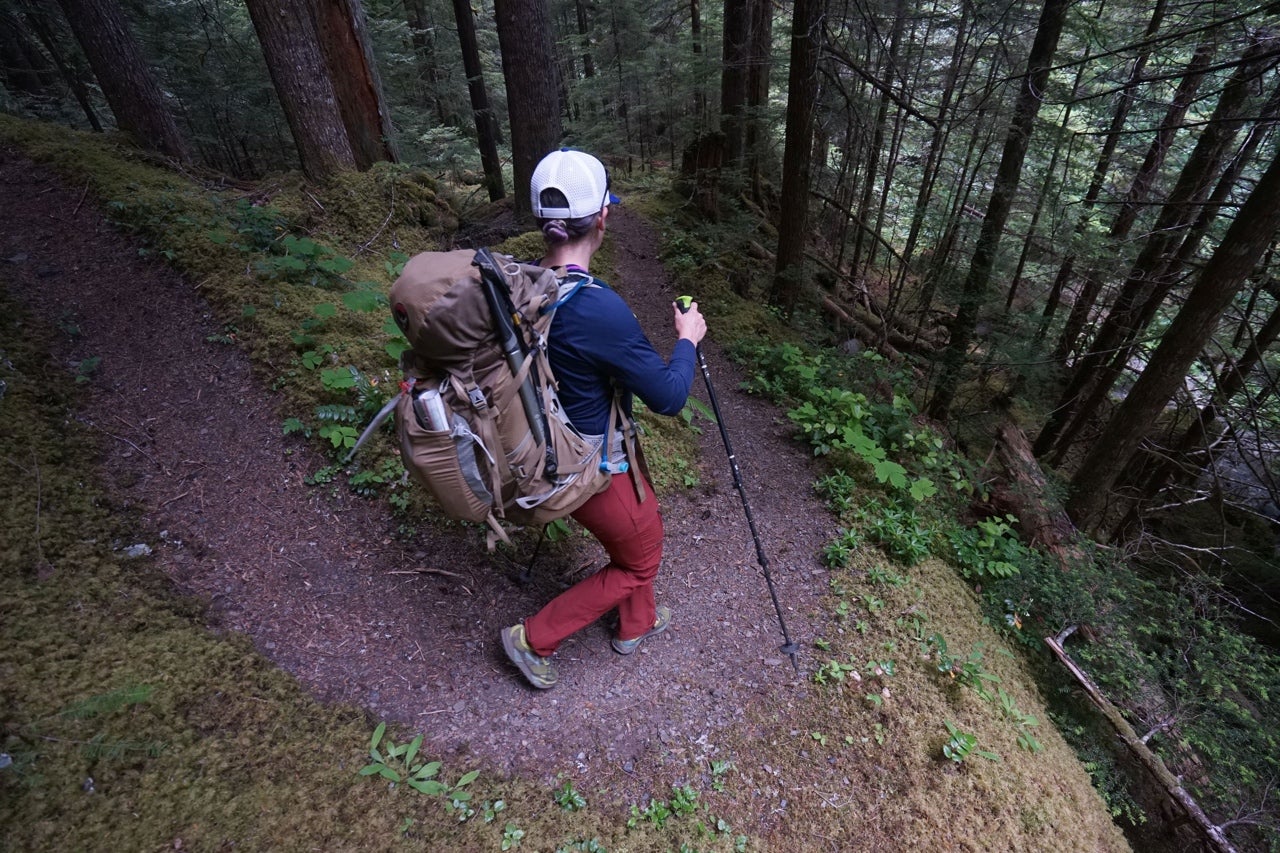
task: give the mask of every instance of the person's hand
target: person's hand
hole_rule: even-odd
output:
[[[687,311],[682,312],[677,304],[673,303],[674,321],[675,330],[679,338],[690,340],[696,347],[705,336],[707,328],[705,319],[698,309],[697,301],[692,301]]]

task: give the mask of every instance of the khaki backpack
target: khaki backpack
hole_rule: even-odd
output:
[[[401,358],[405,381],[395,407],[396,429],[404,466],[452,518],[489,523],[491,547],[496,537],[509,542],[502,521],[518,525],[540,525],[567,515],[608,486],[612,474],[635,467],[626,462],[610,467],[606,436],[579,434],[562,411],[547,353],[547,335],[557,306],[583,286],[592,286],[589,276],[558,278],[555,271],[517,262],[508,256],[465,250],[421,253],[410,260],[390,291],[391,314],[411,345]],[[635,459],[630,421],[610,443],[623,442],[629,459]],[[622,423],[620,395],[615,394],[609,423]]]

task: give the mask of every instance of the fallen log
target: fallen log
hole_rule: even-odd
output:
[[[1000,470],[993,472],[999,483],[992,493],[992,501],[1002,510],[1015,515],[1028,543],[1047,551],[1065,572],[1087,558],[1077,543],[1077,531],[1061,504],[1053,498],[1044,473],[1025,434],[1015,423],[1007,421],[999,427],[993,452]]]
[[[1210,848],[1221,853],[1236,853],[1236,849],[1225,836],[1221,827],[1214,824],[1160,758],[1150,750],[1114,705],[1102,693],[1087,674],[1071,659],[1062,646],[1062,640],[1069,634],[1069,630],[1058,637],[1045,637],[1044,641],[1078,682],[1116,731],[1124,743],[1170,798],[1203,835]]]

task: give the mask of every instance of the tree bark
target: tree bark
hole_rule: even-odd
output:
[[[825,0],[795,0],[791,42],[786,134],[784,151],[778,246],[771,300],[788,316],[795,310],[803,282],[804,254],[808,229],[809,184],[813,136],[814,105],[817,94],[817,73],[821,35],[819,27]]]
[[[59,0],[66,17],[92,68],[119,127],[138,144],[184,162],[190,162],[190,150],[165,102],[163,93],[151,73],[121,8],[115,0]]]
[[[396,162],[398,158],[389,114],[367,31],[367,21],[360,0],[318,0],[314,6],[316,14],[316,31],[357,168],[363,170],[380,161]]]
[[[74,67],[61,53],[50,30],[50,25],[44,14],[44,9],[33,4],[32,0],[23,0],[24,16],[29,26],[57,67],[81,108],[91,128],[97,132],[102,132],[103,128],[89,97],[88,89],[80,69]]]
[[[323,52],[316,37],[316,29],[309,0],[245,0],[261,45],[269,72],[293,136],[303,171],[317,181],[342,169],[356,169],[357,160],[340,113],[338,102]]]
[[[479,150],[487,189],[490,201],[497,201],[505,197],[505,189],[500,158],[497,146],[500,136],[498,121],[490,105],[484,80],[470,0],[453,0],[453,8],[458,32]]]
[[[1215,330],[1220,315],[1261,258],[1280,227],[1280,156],[1274,159],[1238,213],[1219,246],[1205,266],[1181,310],[1174,319],[1139,380],[1112,417],[1072,481],[1072,496],[1066,508],[1078,526],[1089,531],[1098,527],[1117,476],[1128,463],[1154,421],[1184,379],[1186,370]]]
[[[748,103],[750,46],[751,0],[724,0],[723,15],[720,130],[724,137],[724,165],[730,172],[743,166],[745,147],[745,115]]]
[[[515,208],[518,214],[527,215],[531,213],[529,190],[533,172],[540,159],[560,144],[562,133],[562,109],[556,59],[553,52],[548,12],[545,0],[495,0],[495,11],[506,86],[513,158]]]

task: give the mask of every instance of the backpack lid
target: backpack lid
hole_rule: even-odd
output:
[[[410,259],[389,293],[393,318],[416,354],[442,368],[470,363],[478,346],[495,339],[493,319],[479,282],[479,273],[472,263],[475,252],[466,248],[447,252],[428,252],[419,254]]]

